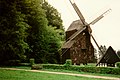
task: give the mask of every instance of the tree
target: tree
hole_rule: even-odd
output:
[[[26,30],[30,27],[29,25],[25,23],[25,15],[21,13],[21,12],[17,10],[17,4],[16,6],[17,0],[0,0],[0,38],[1,36],[0,41],[0,60],[1,64],[2,64],[8,61],[9,60],[13,60],[22,59],[24,56],[25,50],[29,48],[28,44],[25,41],[25,40],[27,36]]]
[[[65,40],[65,34],[64,27],[62,23],[64,21],[62,21],[60,13],[56,10],[58,9],[56,9],[45,0],[44,0],[42,4],[42,7],[45,11],[46,17],[48,21],[48,26],[51,26],[56,28],[55,31],[56,29],[59,34],[61,38],[61,42],[64,42]]]
[[[45,48],[43,47],[47,47],[47,46],[44,41],[46,31],[47,23],[48,23],[46,17],[45,13],[41,6],[42,1],[40,0],[25,0],[25,1],[21,3],[22,8],[21,12],[26,15],[27,21],[25,22],[31,26],[28,30],[27,33],[28,33],[27,42],[30,48],[30,49],[27,50],[26,54],[28,59],[33,58],[34,58],[37,63],[42,62],[43,62],[42,59],[44,57],[40,55],[45,55],[45,53],[43,52]]]
[[[0,61],[16,60],[20,59],[19,60],[25,61],[22,59],[26,59],[25,55],[26,55],[28,60],[31,58],[34,58],[37,63],[55,63],[59,62],[59,51],[62,41],[63,39],[64,41],[64,29],[63,29],[59,27],[63,27],[62,25],[62,21],[56,9],[55,10],[55,14],[56,15],[52,16],[50,12],[51,17],[55,17],[53,20],[54,24],[50,24],[48,23],[53,21],[51,20],[45,16],[48,16],[45,11],[43,7],[43,1],[41,0],[3,0],[5,1],[0,0],[0,11],[2,11],[0,14],[0,37],[1,35],[0,42],[0,52],[1,50],[0,57]],[[58,22],[55,22],[57,21],[58,19]],[[59,23],[59,24],[56,23],[60,22]],[[56,21],[54,22],[55,19]]]
[[[117,54],[120,58],[120,50],[119,51],[118,49]]]
[[[47,20],[48,20],[48,25],[50,25],[54,27],[57,27],[57,29],[63,29],[62,21],[60,13],[56,10],[58,9],[56,9],[52,6],[49,4],[47,4],[49,3],[44,0],[43,5],[42,3],[42,7],[45,11]]]
[[[100,50],[98,50],[99,58],[101,58],[105,53],[107,51],[107,49],[105,45],[103,46],[102,45],[100,46],[101,51]],[[101,52],[102,51],[102,52]]]
[[[61,44],[61,40],[63,40],[63,31],[65,30],[61,29],[57,29],[55,28],[59,25],[57,25],[53,27],[53,25],[49,25],[49,21],[50,22],[47,16],[48,16],[45,12],[44,8],[42,8],[43,4],[43,2],[42,2],[38,0],[39,1],[34,1],[34,5],[34,6],[31,4],[33,4],[33,2],[29,3],[30,4],[32,5],[32,6],[28,6],[26,7],[27,4],[23,5],[25,6],[24,11],[25,11],[24,14],[27,10],[27,14],[25,15],[28,15],[28,23],[31,27],[28,31],[29,34],[27,38],[27,41],[30,47],[30,51],[27,52],[29,53],[25,53],[28,55],[28,58],[35,58],[35,61],[38,63],[58,63],[59,61],[59,55],[58,51],[60,48]],[[48,14],[50,15],[53,13]]]
[[[48,21],[48,25],[47,30],[45,35],[48,35],[46,36],[44,41],[46,41],[45,45],[46,44],[47,44],[47,48],[45,49],[48,49],[43,52],[46,52],[48,58],[45,59],[47,60],[42,60],[47,62],[50,63],[60,63],[60,55],[61,45],[63,42],[65,38],[65,35],[62,23],[62,20],[60,15],[58,11],[44,0],[43,4],[42,2],[42,7],[45,11],[46,17]]]
[[[42,59],[43,63],[58,63],[60,60],[59,61],[60,57],[58,51],[60,49],[61,45],[61,39],[59,38],[61,38],[57,30],[54,30],[56,29],[51,26],[47,27],[47,28],[44,39],[44,46],[42,47],[43,49],[42,48],[41,53],[46,53],[40,57],[44,57]]]

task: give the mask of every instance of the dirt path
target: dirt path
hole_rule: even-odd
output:
[[[75,74],[71,73],[57,72],[52,72],[48,71],[34,70],[28,70],[24,69],[10,68],[0,68],[1,69],[15,70],[20,70],[32,72],[39,72],[43,73],[56,74],[68,75],[73,76],[80,76],[84,77],[97,78],[105,79],[110,80],[120,80],[120,78],[111,77],[101,76],[97,76],[84,74]]]

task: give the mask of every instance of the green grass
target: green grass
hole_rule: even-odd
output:
[[[103,79],[88,78],[84,77],[72,76],[64,75],[50,74],[45,73],[31,72],[23,71],[9,70],[0,69],[0,80],[105,80]]]
[[[43,69],[44,71],[48,71],[59,72],[63,72],[70,73],[81,74],[85,74],[97,76],[101,76],[114,77],[120,78],[120,75],[117,75],[107,74],[93,73],[82,72],[74,71],[65,70],[53,69]],[[13,68],[24,69],[31,70],[31,67],[25,66],[13,66],[9,68]],[[93,65],[94,65],[94,64],[93,63]],[[91,65],[90,64],[90,66],[91,66]]]
[[[107,74],[94,73],[81,72],[75,71],[64,70],[54,69],[44,69],[44,71],[48,71],[59,72],[71,73],[80,74],[85,74],[97,76],[102,76],[111,77],[115,77],[120,78],[120,75]]]

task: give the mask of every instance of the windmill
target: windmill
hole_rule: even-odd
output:
[[[69,33],[70,34],[65,33],[68,35],[65,43],[62,48],[62,60],[64,63],[65,59],[69,59],[71,57],[73,64],[81,64],[79,63],[87,64],[87,63],[92,61],[92,59],[94,56],[93,46],[92,45],[90,41],[90,37],[92,37],[93,41],[94,41],[98,48],[101,52],[102,53],[103,53],[94,37],[93,38],[91,27],[90,29],[90,25],[93,25],[101,19],[112,10],[110,9],[109,9],[99,16],[94,20],[88,24],[85,20],[85,19],[82,14],[78,7],[77,6],[74,1],[69,0],[73,7],[80,19],[81,20],[74,21],[72,25],[71,23],[71,26],[76,25],[77,23],[77,27],[79,23],[79,25],[80,27],[75,28],[77,29],[73,29],[73,26],[72,29]],[[81,34],[82,37],[78,40],[77,40],[79,35],[79,38]],[[89,51],[91,51],[91,53],[86,53]],[[78,53],[78,51],[81,51],[81,53]],[[77,45],[78,42],[78,46],[74,46]],[[69,28],[68,32],[70,30]],[[81,50],[79,49],[80,47],[81,49]],[[72,54],[71,52],[72,50]]]

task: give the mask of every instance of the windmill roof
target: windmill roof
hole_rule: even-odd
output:
[[[62,47],[63,48],[69,48],[74,44],[74,40],[75,36],[79,34],[87,28],[85,27],[81,29],[76,32],[71,36],[69,37],[67,43],[66,41]]]
[[[75,36],[79,34],[87,28],[85,27],[84,27],[82,22],[80,21],[82,20],[76,20],[75,22],[74,20],[67,30],[67,31],[78,30],[76,32],[69,37],[67,41],[63,44],[62,48],[70,48],[74,43],[74,38],[77,37]]]
[[[67,31],[78,30],[83,28],[82,24],[83,26],[83,24],[81,20],[75,20],[77,21],[73,21],[67,30]]]
[[[68,38],[68,40],[72,40],[79,34],[87,28],[85,27],[83,28],[82,28],[77,31],[72,35]]]
[[[97,64],[98,65],[100,63],[115,63],[119,61],[120,61],[120,59],[116,53],[111,46],[107,49],[107,51],[106,52]]]

